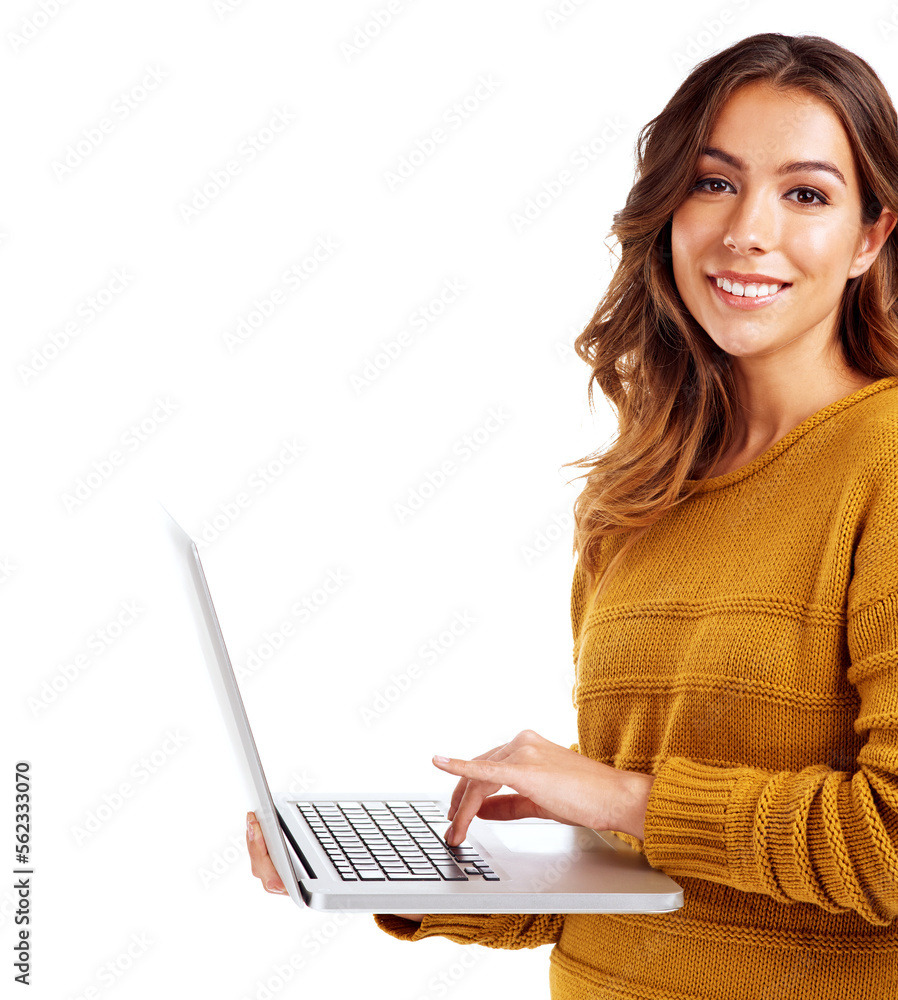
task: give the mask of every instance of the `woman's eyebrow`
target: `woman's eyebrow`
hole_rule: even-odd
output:
[[[848,186],[842,173],[835,165],[828,161],[816,160],[800,160],[781,165],[776,172],[778,176],[796,172],[815,171],[826,171],[835,176],[843,185]],[[745,163],[739,158],[716,147],[708,147],[702,149],[702,155],[721,160],[739,170],[744,171]]]

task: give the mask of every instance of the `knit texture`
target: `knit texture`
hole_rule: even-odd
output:
[[[438,935],[460,942],[512,949],[551,943],[550,981],[553,1000],[592,998],[671,1000],[895,999],[898,988],[898,378],[885,378],[821,409],[742,469],[698,482],[698,493],[678,505],[636,542],[600,600],[595,601],[576,565],[571,594],[579,752],[612,766],[654,774],[642,843],[630,837],[651,863],[684,886],[685,905],[675,913],[634,915],[431,916],[419,924],[378,914],[378,926],[407,941]],[[600,557],[606,565],[627,539],[604,538]]]

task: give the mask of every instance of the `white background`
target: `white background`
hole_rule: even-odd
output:
[[[244,797],[158,520],[158,499],[198,538],[234,663],[254,664],[243,693],[272,787],[286,791],[449,787],[430,755],[475,756],[529,726],[564,746],[574,742],[569,604],[575,467],[561,468],[610,440],[614,415],[602,396],[589,414],[586,367],[569,348],[599,302],[613,265],[605,238],[632,182],[634,140],[698,60],[755,31],[822,33],[861,54],[897,93],[898,5],[860,2],[850,8],[740,1],[684,5],[438,0],[388,3],[184,0],[5,2],[0,39],[3,197],[0,207],[5,475],[0,551],[4,665],[0,973],[12,986],[14,761],[31,761],[33,785],[33,998],[347,996],[546,996],[549,948],[507,953],[433,939],[413,946],[385,936],[365,914],[340,922],[261,891],[244,854]],[[317,609],[302,622],[290,610],[305,597]],[[422,155],[418,144],[441,127],[444,140]],[[427,479],[448,460],[453,471],[438,488]],[[446,630],[459,612],[474,621],[453,637]],[[276,974],[293,959],[301,967],[286,984]],[[241,328],[265,299],[271,315]],[[295,265],[304,278],[293,288],[284,276]],[[230,160],[240,171],[215,186]],[[346,581],[325,598],[327,577]]]

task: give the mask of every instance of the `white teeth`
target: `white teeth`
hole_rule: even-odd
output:
[[[775,294],[782,286],[778,284],[757,284],[753,283],[744,285],[738,282],[733,282],[726,278],[716,277],[717,286],[734,295],[746,297],[761,297]]]

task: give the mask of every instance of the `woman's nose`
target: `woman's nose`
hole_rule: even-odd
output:
[[[777,227],[776,213],[769,194],[759,191],[754,193],[741,193],[734,199],[732,208],[726,220],[724,235],[724,244],[739,255],[745,255],[751,252],[769,252],[773,247],[776,239]]]

